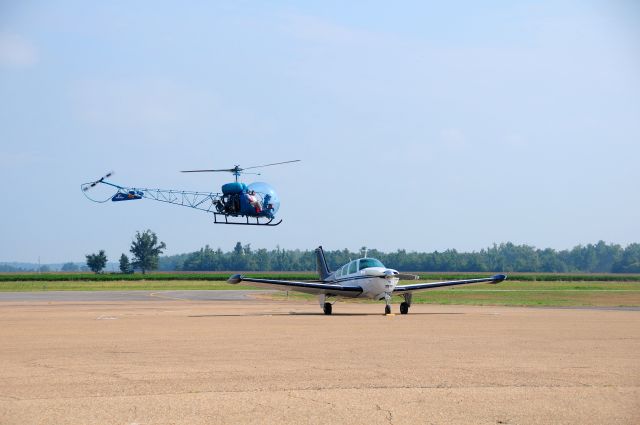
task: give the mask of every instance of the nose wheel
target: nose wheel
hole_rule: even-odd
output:
[[[385,315],[387,315],[391,314],[391,295],[388,293],[386,293],[385,296],[385,304],[386,302],[385,309]]]

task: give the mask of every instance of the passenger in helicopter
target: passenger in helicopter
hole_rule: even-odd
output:
[[[255,191],[252,190],[247,193],[247,198],[250,204],[255,208],[256,212],[256,213],[260,213],[262,211],[260,203],[259,198],[256,196]]]

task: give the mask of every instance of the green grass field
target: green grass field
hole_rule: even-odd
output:
[[[230,285],[224,280],[121,280],[95,281],[30,281],[0,281],[0,292],[20,292],[43,291],[114,291],[137,290],[226,290],[235,289],[239,290],[248,289],[259,289],[243,285]]]
[[[414,294],[413,303],[484,305],[524,306],[640,306],[640,282],[598,281],[519,281],[509,280],[497,285],[480,284],[430,290]],[[28,281],[0,281],[0,291],[105,291],[128,290],[227,290],[254,289],[249,286],[231,285],[219,280],[143,280],[67,281]],[[292,292],[286,294],[282,292],[268,296],[280,300],[286,298],[304,300],[314,300],[314,296]],[[400,302],[402,298],[398,297],[393,302]]]

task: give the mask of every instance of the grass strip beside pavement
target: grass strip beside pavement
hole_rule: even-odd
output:
[[[48,291],[116,291],[139,290],[242,290],[261,289],[243,285],[232,285],[225,282],[227,281],[194,281],[188,280],[184,281],[174,280],[159,281],[155,280],[140,280],[136,281],[20,281],[0,282],[0,292],[25,292]]]

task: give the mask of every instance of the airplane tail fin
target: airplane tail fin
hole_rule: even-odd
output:
[[[322,246],[320,246],[315,250],[316,254],[317,266],[317,271],[319,275],[322,280],[326,279],[330,274],[330,272],[327,265]]]

